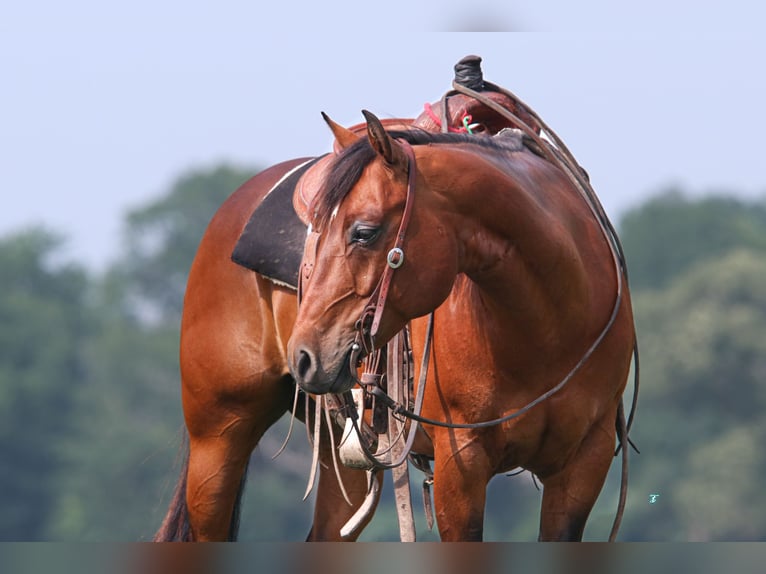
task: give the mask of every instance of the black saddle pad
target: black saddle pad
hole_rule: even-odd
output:
[[[292,200],[296,184],[302,175],[323,156],[319,156],[297,167],[272,188],[251,216],[235,246],[231,257],[234,262],[258,273],[277,283],[297,289],[299,269],[307,234],[307,228],[295,213]]]

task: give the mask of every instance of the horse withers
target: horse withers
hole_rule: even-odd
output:
[[[434,502],[440,537],[446,541],[482,539],[486,484],[496,474],[520,467],[535,473],[544,485],[539,534],[540,540],[580,540],[590,512],[602,488],[615,451],[616,428],[624,427],[622,400],[636,340],[630,299],[618,251],[593,199],[552,159],[515,132],[501,136],[405,132],[389,133],[374,115],[366,111],[367,137],[347,147],[333,162],[311,209],[315,239],[304,255],[304,295],[287,347],[291,374],[305,392],[342,394],[357,382],[356,368],[367,353],[374,352],[410,323],[416,365],[428,349],[423,404],[419,419],[433,446],[426,455],[434,458]],[[426,328],[429,313],[433,322],[432,333]]]

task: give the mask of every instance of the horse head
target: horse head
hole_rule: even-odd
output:
[[[336,157],[312,205],[312,238],[308,241],[302,264],[301,305],[288,349],[290,369],[299,385],[311,393],[343,392],[355,384],[355,367],[364,355],[383,345],[411,319],[431,312],[448,296],[457,273],[457,244],[432,208],[435,199],[417,166],[413,147],[389,134],[380,119],[365,110],[366,136],[348,144]],[[333,133],[338,134],[337,126],[330,122]]]

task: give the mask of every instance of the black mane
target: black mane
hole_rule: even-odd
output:
[[[314,214],[314,226],[319,229],[327,223],[333,210],[346,196],[359,180],[365,167],[371,163],[376,156],[366,137],[362,137],[339,154],[330,167],[328,175],[322,187],[314,198],[311,209]],[[515,137],[493,137],[481,134],[475,135],[464,133],[437,133],[416,129],[402,131],[396,130],[387,131],[391,137],[404,140],[413,145],[444,144],[470,144],[501,151],[519,151],[522,147],[522,138],[517,132]]]

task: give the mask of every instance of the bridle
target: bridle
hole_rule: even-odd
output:
[[[380,362],[381,350],[375,350],[375,341],[387,300],[394,272],[404,264],[405,258],[403,247],[410,221],[414,202],[414,192],[416,177],[416,164],[415,155],[411,145],[404,140],[398,140],[407,157],[408,171],[405,204],[393,247],[389,251],[386,258],[386,265],[377,285],[367,302],[356,325],[357,332],[349,360],[350,373],[355,373],[359,365],[359,357],[364,350],[366,357],[365,366],[358,384],[395,415],[396,411],[391,405],[397,405],[409,415],[418,416],[422,408],[433,330],[433,312],[430,314],[421,366],[417,395],[411,411],[393,399],[381,386]],[[398,456],[394,460],[384,461],[377,453],[373,453],[365,441],[359,442],[367,458],[380,468],[395,468],[400,466],[409,456],[418,429],[415,422],[411,427]],[[408,354],[407,336],[403,333],[397,333],[387,346],[387,354],[397,353],[400,344],[404,344],[404,353]],[[391,372],[387,372],[389,385],[401,387],[401,372],[396,368]],[[352,416],[353,427],[358,436],[362,436],[357,418]],[[353,405],[353,399],[349,390],[345,395],[346,405]]]
[[[368,354],[372,353],[375,347],[375,338],[378,333],[382,316],[387,300],[394,271],[404,264],[405,256],[403,248],[404,241],[412,214],[414,191],[416,176],[416,165],[414,152],[411,145],[403,140],[398,140],[408,159],[408,177],[405,204],[394,245],[389,251],[387,255],[385,268],[376,287],[367,302],[359,319],[356,324],[357,334],[356,340],[352,349],[352,356],[356,359],[363,350]]]

